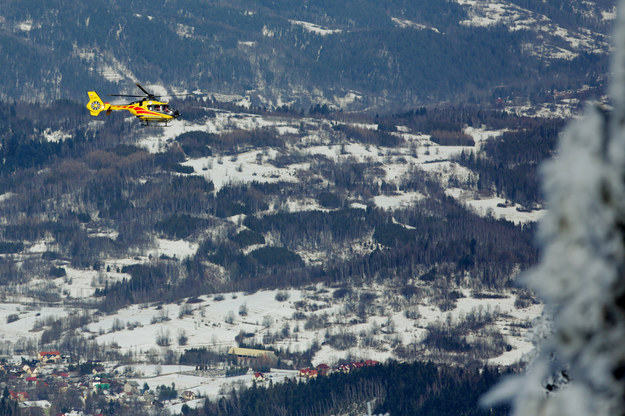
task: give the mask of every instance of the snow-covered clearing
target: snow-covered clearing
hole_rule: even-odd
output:
[[[421,24],[415,22],[407,19],[403,19],[394,17],[391,17],[392,20],[398,27],[403,28],[410,28],[418,30],[426,30],[428,29],[433,31],[437,33],[441,33],[438,29]]]
[[[184,240],[171,240],[160,238],[156,238],[156,247],[148,251],[148,255],[157,258],[163,256],[174,258],[182,259],[193,256],[197,250],[198,246],[198,243],[191,242]]]
[[[60,130],[54,131],[48,128],[43,133],[44,138],[49,142],[59,142],[71,137],[72,136],[68,133],[64,132]]]
[[[449,188],[445,190],[446,194],[460,201],[479,215],[484,216],[488,216],[499,219],[504,219],[512,222],[516,224],[539,221],[545,213],[545,209],[526,210],[517,204],[512,204],[504,199],[499,197],[492,197],[479,199],[475,199],[475,194],[471,192],[467,192],[459,188]]]
[[[293,20],[290,20],[291,24],[295,25],[300,26],[307,31],[313,33],[323,36],[329,35],[342,32],[342,30],[338,29],[329,29],[309,22]]]
[[[381,208],[388,209],[396,209],[406,207],[413,205],[416,202],[426,197],[420,193],[416,192],[399,192],[395,195],[380,195],[373,198],[375,205]]]

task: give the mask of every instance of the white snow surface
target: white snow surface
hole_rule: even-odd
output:
[[[324,36],[342,32],[342,30],[338,29],[329,29],[309,22],[294,20],[290,20],[291,24],[295,25],[300,26],[309,32]]]
[[[409,206],[414,205],[415,202],[425,198],[425,195],[418,192],[399,192],[394,195],[380,195],[373,198],[375,205],[381,208],[388,209],[396,209]]]
[[[445,191],[447,195],[462,202],[476,213],[481,216],[507,220],[516,224],[520,224],[539,221],[545,214],[546,209],[537,209],[529,211],[525,211],[519,204],[512,204],[504,199],[496,196],[487,198],[475,199],[475,194],[459,188],[447,188]]]
[[[159,257],[162,255],[172,258],[183,259],[193,256],[197,250],[199,244],[197,243],[184,240],[171,240],[160,238],[156,238],[156,247],[148,251],[148,255],[155,257]]]
[[[54,131],[48,128],[48,129],[44,130],[43,135],[45,139],[49,142],[59,142],[71,137],[71,134],[64,132],[60,130]]]
[[[421,24],[415,22],[407,19],[403,19],[395,17],[391,17],[392,20],[398,27],[403,28],[410,28],[418,30],[424,30],[428,29],[433,31],[437,33],[441,33],[438,29]]]

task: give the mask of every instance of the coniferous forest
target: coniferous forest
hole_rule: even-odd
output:
[[[435,365],[427,362],[401,363],[391,362],[387,364],[364,368],[347,374],[337,373],[304,383],[290,382],[268,387],[254,385],[250,388],[232,394],[229,398],[216,401],[206,401],[204,407],[188,414],[205,415],[302,415],[338,414],[359,409],[366,411],[366,402],[371,401],[374,414],[447,416],[462,415],[507,415],[509,410],[504,407],[489,409],[479,407],[479,398],[493,386],[503,376],[499,371],[489,368],[478,368],[468,369]]]

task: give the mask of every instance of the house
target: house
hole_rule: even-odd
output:
[[[306,368],[304,369],[299,370],[299,376],[303,378],[314,379],[316,379],[318,374],[318,370]]]
[[[256,349],[242,348],[235,347],[231,347],[227,353],[236,357],[238,364],[255,365],[253,364],[271,366],[277,363],[278,359],[273,351]]]
[[[37,376],[39,372],[39,369],[35,366],[27,364],[26,364],[22,367],[22,371],[26,374],[26,378],[27,377]]]
[[[92,370],[92,374],[96,375],[99,374],[105,373],[106,369],[105,368],[102,364],[97,364],[96,366],[95,364]]]
[[[183,400],[187,400],[186,401],[190,400],[194,400],[196,399],[196,395],[194,392],[190,391],[184,391],[181,396]]]
[[[319,375],[324,376],[329,375],[331,372],[331,368],[326,364],[322,363],[317,366],[316,369]]]
[[[108,383],[95,382],[92,386],[94,393],[101,392],[108,392],[110,389],[110,384]]]
[[[134,394],[138,392],[139,387],[139,383],[135,381],[129,381],[125,383],[123,387],[123,391],[128,394]]]
[[[35,401],[24,401],[19,403],[19,408],[22,409],[26,409],[37,408],[42,409],[43,414],[45,415],[49,415],[51,406],[51,403],[47,400],[39,400]],[[30,414],[34,414],[32,413],[27,413]]]
[[[21,392],[16,392],[10,389],[9,393],[10,397],[14,400],[20,402],[26,401],[30,398],[29,397],[28,393],[23,391]]]
[[[62,357],[59,351],[46,351],[44,352],[40,352],[39,354],[39,358],[42,363],[59,363],[62,359]]]
[[[266,380],[266,375],[261,372],[255,372],[253,376],[253,380],[257,382],[262,382]]]

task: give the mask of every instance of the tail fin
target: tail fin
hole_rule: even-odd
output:
[[[96,92],[90,91],[88,94],[90,100],[86,107],[90,112],[92,116],[98,116],[101,111],[108,111],[110,107],[110,103],[104,103],[97,94]]]

